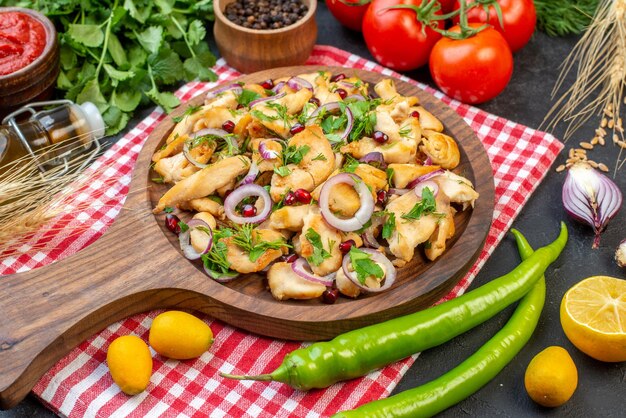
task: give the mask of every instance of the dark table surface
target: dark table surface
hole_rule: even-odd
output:
[[[626,413],[626,363],[602,363],[591,358],[579,351],[567,340],[560,325],[559,308],[563,295],[572,285],[589,276],[602,275],[625,278],[626,271],[618,267],[612,257],[620,240],[626,237],[626,210],[622,209],[604,234],[599,249],[591,250],[593,234],[587,226],[576,223],[567,218],[561,204],[561,189],[565,175],[554,171],[553,167],[512,226],[523,232],[535,247],[549,242],[557,235],[559,221],[566,220],[570,233],[570,241],[560,258],[547,273],[547,289],[546,304],[537,329],[528,344],[500,374],[478,392],[441,414],[446,417],[474,416],[479,417],[528,417],[543,416],[594,417],[623,417]],[[529,44],[515,55],[515,69],[511,82],[502,94],[488,103],[478,106],[483,110],[538,129],[551,106],[550,94],[559,72],[559,66],[576,42],[578,38],[551,38],[537,31]],[[569,402],[558,408],[551,409],[538,406],[527,396],[523,383],[525,370],[532,357],[545,348],[557,344],[568,350],[578,369],[579,379],[578,388]],[[484,324],[445,344],[422,353],[394,391],[396,393],[412,388],[436,378],[461,362],[475,351],[504,325],[512,313],[512,306]],[[343,28],[330,14],[321,1],[317,16],[319,30],[318,44],[332,45],[373,60],[360,34]],[[508,237],[500,244],[472,284],[471,289],[483,284],[515,267],[519,260],[513,240]],[[12,410],[0,412],[0,418],[33,417],[55,417],[31,395]],[[580,141],[592,138],[600,118],[592,118],[566,145],[565,152]],[[593,159],[613,167],[617,157],[617,148],[608,144],[592,152]],[[429,72],[425,69],[406,73],[410,78],[433,85]],[[616,180],[621,190],[626,192],[626,166],[618,174]],[[563,151],[554,166],[563,163],[567,157]],[[562,126],[553,133],[558,137],[564,132]]]

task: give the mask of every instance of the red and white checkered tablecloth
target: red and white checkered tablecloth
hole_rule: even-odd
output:
[[[417,357],[411,357],[361,378],[306,393],[294,390],[281,383],[237,381],[220,378],[218,371],[239,374],[267,373],[277,367],[285,354],[299,347],[299,343],[280,341],[262,337],[239,330],[203,315],[198,315],[210,325],[215,335],[215,344],[198,360],[182,361],[168,360],[154,354],[154,367],[150,385],[144,393],[131,397],[124,395],[113,382],[106,366],[106,351],[110,342],[120,335],[135,334],[147,341],[149,326],[159,311],[131,317],[110,326],[81,344],[46,373],[32,390],[51,410],[63,416],[74,417],[144,416],[157,417],[272,417],[277,416],[308,417],[327,416],[337,411],[352,408],[369,401],[387,396]],[[415,84],[440,98],[458,112],[475,131],[487,150],[494,172],[496,199],[492,226],[484,248],[477,262],[445,299],[454,298],[467,288],[548,171],[563,145],[551,135],[534,130],[447,98],[441,93],[360,57],[332,47],[316,46],[307,64],[351,67],[376,71]],[[165,115],[158,109],[112,146],[90,169],[90,178],[70,202],[71,214],[60,215],[51,225],[35,234],[30,241],[0,255],[0,275],[13,274],[42,266],[74,254],[101,236],[119,212],[125,199],[134,163],[150,132]],[[212,87],[215,83],[191,82],[175,93],[184,101]],[[220,83],[240,75],[220,59],[215,67]]]

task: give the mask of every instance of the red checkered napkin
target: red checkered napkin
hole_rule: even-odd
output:
[[[294,390],[280,383],[244,382],[222,379],[217,371],[240,374],[266,373],[277,367],[284,355],[301,344],[268,339],[244,332],[201,315],[214,331],[216,341],[210,351],[195,361],[172,361],[154,354],[154,371],[148,390],[133,397],[125,396],[112,381],[105,362],[107,347],[112,340],[121,335],[135,334],[146,340],[151,321],[159,311],[132,317],[114,324],[82,343],[44,375],[34,388],[34,393],[51,409],[61,415],[72,417],[87,416],[163,416],[262,417],[285,416],[307,417],[326,416],[388,395],[416,358],[412,357],[358,379],[305,393]],[[459,103],[430,88],[350,53],[331,47],[317,46],[307,63],[313,65],[334,65],[372,70],[415,84],[440,98],[456,110],[477,133],[489,155],[494,172],[496,195],[493,223],[484,248],[477,262],[446,298],[455,297],[467,288],[546,173],[563,145],[551,136]],[[75,195],[75,214],[60,216],[55,225],[80,226],[71,236],[55,228],[39,231],[29,243],[1,256],[0,274],[9,274],[35,268],[71,255],[97,239],[113,221],[123,204],[136,158],[149,133],[164,116],[160,110],[155,111],[114,145],[91,169],[89,182]],[[177,94],[183,101],[212,87],[214,83],[192,82],[181,88]],[[220,60],[215,68],[222,82],[240,75]]]

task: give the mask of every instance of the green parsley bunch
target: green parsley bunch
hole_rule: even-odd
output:
[[[15,5],[39,10],[53,21],[58,31],[61,48],[61,71],[57,80],[57,88],[64,92],[64,97],[78,103],[91,101],[99,108],[107,125],[107,134],[115,134],[125,127],[135,110],[152,102],[162,107],[168,113],[181,102],[171,92],[163,91],[164,87],[191,80],[214,81],[217,75],[210,69],[216,62],[204,39],[206,35],[205,22],[213,19],[213,0],[24,0],[18,1],[0,0],[0,5]]]

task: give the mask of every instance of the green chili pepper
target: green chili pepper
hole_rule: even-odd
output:
[[[530,338],[536,327],[545,301],[546,286],[544,277],[541,278],[521,301],[506,325],[475,353],[455,368],[436,379],[423,385],[384,399],[371,402],[351,411],[346,411],[335,414],[332,418],[347,418],[356,417],[361,418],[388,417],[403,418],[430,417],[456,404],[477,391],[494,378],[514,357],[524,346]],[[528,259],[534,251],[520,232],[512,229],[522,259]]]
[[[561,222],[561,230],[558,238],[552,243],[538,250],[509,273],[459,297],[428,309],[342,334],[327,342],[318,342],[292,352],[286,355],[281,365],[272,373],[255,376],[240,376],[221,373],[223,377],[245,380],[279,381],[301,390],[327,387],[339,381],[355,378],[421,351],[441,344],[482,323],[525,295],[539,279],[550,264],[556,260],[566,243],[568,234],[565,224]]]

